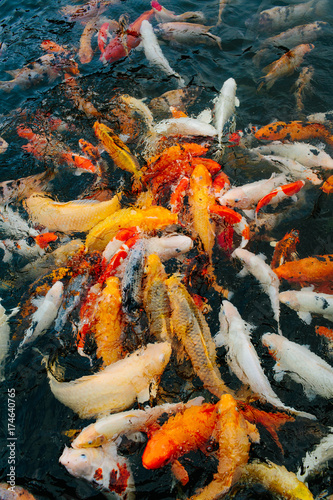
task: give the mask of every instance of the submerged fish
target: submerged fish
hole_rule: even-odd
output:
[[[151,5],[154,10],[156,20],[160,22],[173,21],[177,22],[178,21],[185,21],[191,19],[198,21],[204,21],[205,19],[203,13],[199,11],[193,12],[185,12],[181,14],[177,15],[172,11],[167,10],[166,8],[159,4],[158,0],[152,0]]]
[[[215,127],[217,131],[218,141],[219,146],[221,146],[222,135],[225,131],[225,127],[228,122],[235,112],[235,107],[239,105],[239,101],[236,95],[237,84],[233,78],[229,78],[229,79],[225,81],[220,91],[219,95],[215,98],[214,103],[214,117],[213,122]]]
[[[168,23],[161,23],[158,25],[158,29],[162,36],[166,40],[189,44],[196,43],[217,44],[221,50],[221,38],[209,32],[212,26],[208,26],[197,24],[185,22],[170,22]]]

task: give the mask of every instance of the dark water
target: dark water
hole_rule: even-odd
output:
[[[194,116],[206,107],[212,107],[212,101],[226,79],[234,77],[241,106],[237,110],[237,129],[243,129],[251,124],[266,124],[274,119],[287,120],[299,118],[292,89],[297,73],[279,80],[270,90],[257,91],[257,80],[263,74],[251,62],[260,41],[271,35],[263,33],[258,39],[245,22],[263,9],[289,3],[281,1],[234,0],[225,8],[222,26],[216,27],[218,4],[216,0],[186,1],[171,0],[164,6],[178,13],[191,10],[202,10],[212,32],[222,38],[222,52],[214,45],[182,45],[162,44],[163,52],[173,68],[180,73],[190,86],[201,86],[203,91],[198,102],[190,109]],[[8,364],[3,389],[3,404],[1,410],[1,480],[6,481],[9,452],[7,446],[7,388],[14,388],[16,393],[16,453],[15,462],[16,484],[24,486],[39,499],[73,499],[104,498],[86,482],[71,477],[58,462],[64,446],[70,442],[62,432],[87,425],[53,397],[50,391],[40,355],[28,348],[18,361]],[[275,391],[286,404],[316,414],[317,424],[301,419],[285,425],[278,434],[285,452],[283,456],[269,434],[261,428],[261,443],[252,447],[251,458],[269,459],[295,472],[307,450],[311,449],[333,423],[331,402],[317,397],[311,401],[306,398],[301,386],[286,378],[279,384],[272,379],[273,360],[261,346],[261,335],[276,328],[266,297],[252,278],[237,279],[235,269],[222,254],[217,252],[214,259],[218,281],[235,292],[233,301],[243,318],[256,325],[253,340]],[[1,156],[0,181],[23,177],[43,171],[45,166],[20,148],[26,141],[17,137],[16,127],[22,120],[22,111],[31,120],[37,110],[51,113],[76,127],[75,133],[65,133],[65,141],[78,152],[77,140],[82,137],[94,142],[93,123],[77,110],[65,96],[63,84],[59,78],[50,84],[46,81],[27,90],[16,88],[9,94],[0,93],[1,107],[0,135],[10,144],[7,152]],[[0,40],[7,45],[0,58],[0,79],[9,79],[5,71],[15,69],[35,60],[43,54],[39,44],[47,38],[70,48],[77,48],[84,25],[66,20],[58,13],[66,1],[26,1],[2,0],[1,6]],[[80,84],[97,108],[103,112],[109,112],[111,99],[117,94],[126,93],[138,98],[153,98],[175,87],[175,81],[149,65],[142,50],[135,50],[128,58],[104,67],[99,60],[97,50],[92,63],[80,66]],[[332,221],[332,200],[316,187],[309,187],[304,205],[291,209],[269,236],[278,240],[292,227],[300,231],[299,257],[333,252]],[[216,470],[216,460],[199,453],[189,455],[184,461],[190,476],[189,485],[182,490],[174,484],[169,467],[155,471],[146,471],[141,464],[142,445],[138,449],[127,451],[136,483],[137,499],[162,499],[185,498],[207,483]],[[333,109],[332,27],[315,42],[315,49],[306,56],[306,64],[314,66],[313,91],[305,97],[305,115]],[[312,350],[330,362],[325,343],[314,334],[315,324],[330,325],[318,317],[308,326],[301,322],[294,312],[281,306],[281,329],[289,339],[310,346]],[[65,171],[54,186],[54,194],[62,201],[74,199],[92,182],[88,174],[77,176]],[[131,21],[151,6],[148,1],[127,0],[110,7],[103,15],[117,20],[122,13],[127,13]],[[261,178],[266,173],[253,167],[238,167],[231,159],[225,170],[236,185]],[[309,479],[309,486],[315,497],[324,492],[333,493],[331,478],[332,468],[328,467],[323,472]],[[16,306],[26,290],[4,286],[2,297],[6,309]],[[213,334],[218,331],[219,297],[211,291],[208,296],[212,309],[207,318]],[[254,253],[264,253],[270,261],[273,250],[267,241],[255,239],[247,248]],[[236,492],[236,498],[271,498],[261,487]],[[240,386],[224,364],[222,348],[219,353],[222,377],[235,387]],[[118,172],[110,181],[110,187],[115,190],[126,175]],[[6,284],[14,276],[4,264],[0,275]],[[267,64],[283,54],[283,48],[275,48]],[[47,334],[41,347],[55,347],[55,343]],[[323,18],[329,22],[333,15],[332,3]],[[165,388],[169,382],[167,374],[161,383]],[[198,381],[195,395],[203,394]],[[13,319],[11,324],[13,333],[17,325]],[[208,401],[213,399],[205,392]],[[333,154],[328,145],[326,151]]]

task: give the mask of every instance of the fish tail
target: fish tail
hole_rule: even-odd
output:
[[[264,76],[258,79],[260,80],[258,80],[259,84],[257,90],[258,92],[261,91],[261,90],[266,83],[266,76]],[[267,87],[268,89],[268,84]]]
[[[8,93],[11,92],[11,91],[15,85],[15,81],[0,81],[0,90],[2,90]]]

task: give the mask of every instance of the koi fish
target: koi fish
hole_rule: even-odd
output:
[[[316,334],[326,337],[328,340],[333,341],[333,330],[329,328],[322,326],[316,326],[315,329]]]
[[[1,136],[0,139],[0,154],[4,153],[7,149],[8,148],[8,144]]]
[[[7,92],[11,92],[16,85],[22,88],[28,88],[41,81],[46,77],[52,82],[59,76],[60,68],[56,63],[56,56],[53,54],[45,54],[35,61],[36,62],[31,63],[25,67],[15,70],[7,71],[13,78],[13,80],[5,81],[0,81],[0,90]]]
[[[139,115],[142,119],[144,123],[148,130],[148,131],[152,131],[153,123],[154,119],[152,113],[147,105],[141,99],[137,99],[128,95],[124,94],[119,97],[126,105],[128,107],[129,111],[132,116]]]
[[[85,155],[95,161],[99,160],[100,158],[100,154],[98,148],[87,141],[83,139],[79,139],[79,144],[80,148]]]
[[[39,235],[38,231],[31,227],[26,220],[21,217],[18,212],[13,211],[8,205],[6,206],[0,206],[0,230],[7,234],[8,236],[17,237],[28,237],[30,236],[35,237]]]
[[[316,168],[333,169],[333,158],[323,150],[316,147],[311,144],[296,142],[290,143],[275,141],[267,145],[263,145],[256,148],[251,149],[251,151],[258,152],[263,155],[281,156],[297,161],[303,165],[310,168]]]
[[[130,249],[126,263],[126,265],[122,281],[121,291],[122,301],[122,308],[127,317],[133,323],[135,323],[135,329],[138,325],[138,321],[141,315],[142,297],[142,287],[141,289],[145,258],[145,244],[143,239],[138,239],[134,246]]]
[[[324,183],[320,188],[324,193],[329,194],[333,192],[333,175],[329,177],[328,177]]]
[[[230,394],[224,394],[221,398],[217,405],[218,418],[217,423],[219,447],[218,453],[219,457],[218,471],[214,476],[212,482],[197,494],[191,497],[192,500],[204,500],[218,498],[227,493],[231,487],[239,477],[241,467],[248,463],[251,441],[259,443],[260,439],[259,433],[255,425],[248,422],[238,410],[236,401]]]
[[[11,314],[7,315],[4,307],[0,304],[0,382],[5,381],[4,372],[4,362],[7,356],[10,344],[10,327],[8,321],[11,316],[15,315],[19,310],[16,308],[12,310]]]
[[[136,179],[140,179],[141,175],[140,168],[138,161],[135,156],[133,156],[129,149],[118,136],[114,134],[113,130],[108,127],[102,123],[95,122],[93,127],[96,135],[103,145],[106,150],[113,160],[116,166],[133,174]]]
[[[208,26],[186,22],[170,22],[168,23],[162,23],[158,24],[158,31],[162,37],[169,41],[180,43],[192,44],[200,43],[213,44],[217,44],[222,51],[221,42],[221,38],[209,32],[212,26]]]
[[[175,186],[171,195],[169,204],[172,213],[179,213],[181,210],[183,206],[183,201],[189,186],[190,179],[186,175],[179,180],[179,181],[177,185]]]
[[[307,116],[307,120],[310,122],[319,123],[325,125],[329,128],[331,128],[332,124],[332,110],[329,111],[321,113],[315,113]]]
[[[314,284],[328,282],[333,279],[333,255],[324,255],[320,256],[309,257],[295,261],[286,263],[274,269],[274,271],[280,280],[282,278],[290,282],[294,282],[302,284]]]
[[[62,281],[57,281],[50,289],[44,297],[38,301],[37,300],[33,301],[37,308],[31,318],[31,324],[29,328],[26,332],[23,339],[19,345],[17,355],[22,352],[23,347],[33,342],[51,326],[56,317],[62,300],[64,287]]]
[[[194,169],[190,178],[190,184],[189,203],[193,224],[193,229],[198,235],[203,245],[204,250],[207,252],[210,258],[212,257],[212,252],[215,241],[215,230],[214,223],[210,222],[209,211],[209,207],[214,204],[215,200],[212,191],[212,181],[210,173],[204,165],[198,164]]]
[[[94,375],[87,376],[68,382],[58,382],[48,369],[48,375],[51,391],[58,400],[70,408],[82,418],[89,418],[117,412],[127,409],[137,400],[143,402],[149,400],[149,388],[153,380],[160,378],[169,360],[171,353],[171,345],[167,342],[162,343],[149,344],[145,347],[133,352],[129,356],[110,365]],[[118,384],[113,384],[116,379]]]
[[[49,197],[38,194],[34,194],[24,200],[25,207],[34,223],[42,224],[52,231],[72,232],[79,231],[88,231],[102,220],[119,210],[120,206],[119,196],[115,195],[110,201],[100,202],[93,200],[77,200],[63,203],[54,201]]]
[[[322,181],[314,171],[305,167],[300,163],[298,161],[289,159],[289,158],[277,156],[267,155],[262,157],[269,161],[275,167],[281,171],[292,176],[297,179],[309,180],[312,184],[317,185],[322,184]]]
[[[276,407],[304,417],[313,419],[316,418],[309,414],[285,405],[274,392],[262,368],[256,351],[251,341],[251,336],[250,325],[246,323],[241,317],[238,311],[231,302],[224,300],[221,305],[219,316],[220,326],[220,331],[214,338],[216,345],[219,346],[225,345],[227,348],[227,362],[233,373],[245,384],[249,385],[252,391],[257,394],[262,401],[266,401]]]
[[[155,125],[154,128],[155,133],[160,136],[180,135],[187,136],[192,136],[213,137],[217,135],[217,131],[215,127],[201,120],[195,118],[187,117],[181,117],[179,118],[173,118],[162,120]]]
[[[271,267],[273,270],[288,261],[296,260],[296,246],[299,241],[299,231],[293,229],[288,233],[277,243],[275,247],[274,252],[271,263]]]
[[[151,25],[147,19],[141,22],[140,33],[143,47],[145,52],[145,56],[152,65],[156,66],[169,76],[174,76],[178,79],[178,84],[180,87],[185,86],[185,82],[181,76],[171,68],[160,47],[157,39],[153,29]]]
[[[222,171],[220,171],[216,176],[213,181],[213,189],[215,196],[217,199],[221,197],[227,191],[231,188],[231,185],[229,177]]]
[[[236,233],[240,235],[243,238],[239,247],[244,248],[249,241],[250,235],[250,231],[249,226],[246,220],[242,215],[235,211],[227,207],[222,206],[215,204],[209,206],[209,213],[217,215],[224,219],[227,223],[232,225]]]
[[[83,449],[76,449],[65,447],[63,452],[58,461],[64,465],[68,472],[75,477],[82,478],[90,482],[100,490],[105,497],[117,500],[134,500],[135,496],[135,488],[133,476],[128,463],[125,457],[118,455],[116,445],[112,442],[98,448]]]
[[[271,491],[279,496],[293,500],[313,500],[314,498],[311,492],[303,482],[299,481],[294,473],[289,471],[283,466],[277,465],[269,460],[266,464],[257,460],[245,465],[242,470],[242,478],[240,480],[251,484],[258,483],[262,484],[267,490]]]
[[[258,88],[259,92],[263,86],[266,85],[267,89],[271,88],[279,78],[284,77],[293,73],[295,69],[299,67],[303,61],[305,55],[309,52],[314,49],[314,44],[301,44],[286,53],[277,60],[272,63],[268,66],[263,69],[263,72],[267,74],[260,79],[261,82]]]
[[[172,276],[166,280],[171,307],[171,322],[173,330],[184,347],[186,352],[192,363],[196,375],[200,378],[203,383],[204,387],[218,397],[225,393],[229,393],[233,392],[224,384],[218,368],[216,364],[216,349],[207,323],[203,315],[197,308],[192,298],[185,287],[176,276]]]
[[[86,64],[92,61],[93,55],[93,50],[91,46],[91,42],[93,35],[97,32],[100,21],[98,17],[94,17],[94,18],[88,21],[86,25],[80,38],[80,44],[78,56],[81,64]]]
[[[274,367],[275,377],[276,381],[281,381],[286,371],[294,381],[303,385],[304,392],[309,399],[313,399],[317,394],[324,398],[332,398],[333,394],[333,368],[326,362],[306,347],[291,341],[281,335],[277,335],[272,333],[266,333],[262,338],[263,345],[266,346],[269,352],[277,362]]]
[[[245,249],[237,248],[231,256],[240,259],[245,266],[239,275],[243,276],[250,272],[260,283],[261,287],[265,293],[269,296],[274,314],[274,318],[278,325],[278,329],[280,333],[279,320],[280,309],[279,302],[279,279],[276,279],[277,276],[275,270],[273,271],[268,264],[266,264],[261,256],[252,253]]]
[[[100,171],[98,167],[87,158],[83,156],[70,152],[66,152],[61,154],[61,159],[65,161],[70,165],[72,165],[77,169],[75,170],[81,173],[82,172],[89,172],[94,174],[99,173],[100,175]]]
[[[182,111],[185,111],[195,102],[201,91],[199,87],[189,88],[183,88],[169,91],[163,94],[159,97],[152,99],[149,104],[149,108],[156,113],[162,114],[162,113],[170,115],[170,106],[173,106]]]
[[[314,69],[311,65],[307,67],[303,68],[295,84],[295,90],[294,94],[295,96],[297,109],[301,112],[304,108],[304,100],[306,93],[311,90],[311,85],[310,83],[313,77],[314,73]]]
[[[293,197],[305,186],[305,181],[300,180],[295,182],[280,186],[272,191],[261,199],[258,203],[255,211],[256,217],[261,208],[270,204],[275,206],[276,205],[288,197]]]
[[[110,42],[106,47],[100,58],[103,63],[111,63],[116,61],[122,58],[127,56],[131,50],[139,45],[141,41],[140,32],[142,22],[151,18],[154,14],[154,10],[152,9],[145,12],[140,16],[131,24],[130,24],[125,32],[125,36],[118,35],[110,41]]]
[[[299,481],[306,482],[308,477],[322,470],[333,457],[333,428],[329,427],[330,433],[321,440],[318,445],[316,445],[312,451],[308,451],[302,461],[302,465],[297,472],[297,477]]]
[[[292,141],[312,139],[313,138],[317,138],[325,140],[328,144],[333,145],[333,137],[328,129],[323,125],[319,123],[296,121],[291,121],[289,122],[276,122],[266,125],[255,132],[255,137],[259,140],[288,140]]]
[[[110,240],[114,237],[119,230],[123,228],[127,228],[137,226],[144,231],[149,231],[155,229],[162,229],[169,225],[176,224],[178,220],[177,214],[173,214],[166,208],[159,206],[154,206],[147,209],[141,209],[128,208],[119,210],[96,225],[88,234],[86,240],[86,245],[87,249],[92,250],[97,249],[102,251]]]
[[[25,489],[17,485],[16,484],[13,490],[13,487],[8,483],[1,483],[0,486],[0,496],[2,500],[36,500],[34,496]]]
[[[149,257],[150,254],[156,254],[162,262],[172,258],[176,257],[191,250],[193,246],[193,241],[190,237],[180,234],[170,234],[170,235],[159,237],[152,237],[145,240],[146,255]]]
[[[160,468],[186,454],[203,446],[210,438],[216,425],[217,417],[217,412],[216,405],[207,403],[200,406],[193,406],[184,410],[184,412],[169,418],[167,422],[158,430],[157,430],[149,440],[142,456],[142,464],[147,469],[155,469]]]
[[[97,0],[90,0],[83,5],[76,6],[68,5],[61,8],[60,12],[68,21],[85,20],[92,18],[90,17],[95,17],[100,14],[104,11],[107,5],[113,2],[113,0],[105,0],[101,1]]]
[[[306,323],[310,324],[312,319],[311,314],[319,314],[328,320],[333,321],[333,296],[328,294],[315,292],[308,288],[304,288],[300,291],[291,290],[282,292],[279,295],[279,300],[292,309],[297,311],[298,316]]]
[[[187,12],[177,15],[172,11],[167,10],[166,8],[159,4],[159,2],[155,0],[152,0],[151,5],[155,13],[155,17],[158,22],[175,21],[183,21],[187,20],[192,19],[196,21],[204,21],[205,19],[203,13],[199,11],[195,12]]]
[[[181,412],[192,406],[197,406],[201,405],[203,401],[203,397],[197,397],[185,403],[181,402],[172,404],[168,403],[150,408],[148,406],[141,410],[131,410],[110,415],[100,419],[84,428],[72,443],[72,448],[84,448],[97,447],[104,444],[109,441],[116,441],[119,436],[132,434],[141,431],[147,432],[151,426],[155,425],[156,421],[164,414],[171,415],[175,413]]]
[[[239,101],[236,95],[237,84],[233,78],[229,78],[229,79],[225,81],[220,91],[219,95],[215,98],[214,103],[214,118],[213,123],[217,131],[218,142],[219,148],[221,145],[222,136],[225,131],[225,127],[228,121],[231,119],[235,112],[235,107],[239,105]]]
[[[77,109],[85,113],[88,118],[102,118],[102,115],[89,100],[85,98],[84,92],[77,82],[76,78],[69,74],[65,72],[65,94],[74,104]]]

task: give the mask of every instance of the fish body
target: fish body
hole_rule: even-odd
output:
[[[96,374],[89,376],[85,376],[69,382],[58,382],[48,370],[48,375],[51,390],[56,398],[75,412],[82,418],[90,418],[94,416],[117,412],[127,409],[137,400],[143,402],[149,398],[149,387],[153,380],[161,376],[169,360],[171,353],[171,347],[168,342],[153,344],[148,344],[146,348],[139,349],[125,358],[110,365]]]
[[[297,291],[291,290],[279,293],[279,300],[286,305],[297,312],[298,316],[307,324],[311,323],[311,314],[318,314],[331,321],[333,321],[333,296],[328,294],[314,292],[311,290],[303,288],[301,291]]]
[[[333,109],[329,111],[320,113],[315,113],[307,116],[307,119],[309,122],[318,123],[325,125],[329,128],[333,127],[332,126],[333,120]]]
[[[329,282],[333,279],[333,254],[319,256],[309,257],[286,263],[274,269],[274,271],[280,279],[282,278],[290,282],[294,282],[302,284],[309,284],[309,285],[318,283]]]
[[[208,441],[216,424],[217,418],[217,414],[216,405],[207,403],[200,406],[193,406],[184,410],[184,412],[169,418],[167,422],[158,430],[153,435],[148,442],[144,451],[142,458],[142,464],[147,469],[156,469],[176,460],[185,454],[197,449]]]
[[[185,12],[181,14],[177,15],[172,11],[167,10],[166,8],[159,4],[159,2],[155,0],[152,0],[151,5],[154,10],[156,20],[159,22],[166,22],[171,21],[178,22],[185,21],[191,19],[198,21],[204,21],[205,19],[203,13],[199,11],[195,12]]]
[[[142,42],[146,57],[151,64],[158,67],[165,73],[169,76],[173,76],[177,78],[180,88],[186,84],[180,75],[172,69],[169,63],[165,57],[160,47],[157,39],[153,29],[151,25],[148,20],[144,20],[141,25],[140,31]]]
[[[50,81],[54,81],[58,77],[60,68],[57,66],[55,54],[45,54],[34,62],[20,69],[9,72],[15,78],[12,80],[0,82],[0,89],[6,92],[10,92],[16,86],[23,88],[28,88],[37,83],[45,79],[46,75]]]
[[[240,105],[236,95],[237,84],[233,78],[229,78],[229,79],[225,81],[222,87],[218,96],[216,97],[214,107],[214,116],[213,123],[217,131],[218,143],[221,147],[221,142],[225,127],[228,122],[235,112],[235,107]]]
[[[261,82],[258,88],[259,91],[265,84],[268,90],[271,88],[279,78],[284,77],[293,73],[295,69],[299,67],[303,61],[305,54],[313,50],[314,46],[313,44],[301,44],[286,53],[277,60],[272,63],[263,70],[267,75],[261,78]]]
[[[321,471],[333,457],[333,431],[332,427],[329,427],[330,433],[321,440],[315,447],[312,451],[308,451],[303,459],[302,465],[297,472],[297,477],[300,481],[305,482],[307,481],[308,477]]]
[[[145,254],[146,251],[145,246],[145,239],[139,239],[134,246],[130,249],[127,260],[124,274],[121,285],[122,307],[123,310],[132,323],[138,320],[141,314],[140,309],[142,305],[142,279],[144,270]]]
[[[246,184],[242,186],[229,189],[220,196],[216,197],[221,205],[226,205],[230,207],[235,207],[243,209],[250,209],[255,207],[262,197],[266,195],[278,186],[286,183],[286,177],[283,173],[282,175],[272,175],[269,179],[265,179]]]
[[[142,119],[146,126],[148,130],[152,129],[154,119],[151,111],[147,105],[146,105],[142,99],[138,99],[133,97],[129,95],[123,94],[120,98],[126,105],[129,109],[132,116],[139,115]]]
[[[176,135],[180,134],[186,136],[192,136],[213,137],[217,135],[217,131],[215,127],[200,120],[195,118],[187,117],[181,117],[179,118],[173,118],[162,120],[155,125],[154,129],[156,134],[166,136],[172,135]]]
[[[166,280],[171,307],[171,321],[173,329],[184,348],[192,363],[195,372],[203,383],[204,387],[218,397],[225,393],[232,393],[225,385],[222,379],[216,363],[216,349],[208,326],[203,314],[199,311],[190,295],[183,284],[174,275]]]
[[[77,200],[63,203],[54,201],[48,197],[40,194],[33,194],[23,202],[33,222],[44,225],[51,231],[73,232],[77,231],[79,232],[88,231],[101,221],[115,212],[120,209],[119,195],[115,195],[110,201],[100,202],[93,200]]]
[[[129,149],[118,136],[114,133],[112,129],[102,123],[95,122],[94,126],[94,130],[96,135],[103,145],[106,150],[113,160],[116,165],[120,168],[128,171],[134,175],[138,180],[141,176],[139,164],[135,156],[132,155]]]
[[[319,185],[323,182],[321,178],[311,169],[307,168],[297,161],[284,157],[280,156],[266,155],[262,157],[270,162],[277,168],[281,171],[292,176],[293,178],[308,181],[315,185]]]
[[[314,73],[314,69],[311,65],[303,68],[295,84],[295,90],[294,94],[295,96],[297,109],[302,112],[304,108],[304,100],[306,93],[311,90],[311,81],[313,77]]]
[[[31,494],[25,489],[17,485],[16,484],[13,488],[9,483],[1,483],[0,486],[0,498],[3,500],[36,500],[34,496]]]
[[[209,213],[217,215],[224,219],[226,223],[231,225],[235,230],[235,232],[241,236],[242,240],[239,246],[240,248],[244,248],[247,244],[249,240],[250,236],[250,231],[249,226],[246,220],[242,215],[230,208],[214,204],[209,206]]]
[[[168,23],[162,23],[158,24],[158,29],[162,36],[165,39],[179,43],[194,44],[200,43],[213,44],[217,44],[221,48],[221,38],[209,32],[212,26],[206,26],[201,24],[197,24],[185,22],[170,22]]]
[[[33,342],[34,340],[48,329],[56,318],[62,300],[64,287],[62,281],[57,281],[50,289],[42,300],[36,311],[33,314],[31,320],[31,324],[18,348],[18,352],[20,352],[23,346]]]
[[[209,212],[209,206],[214,204],[215,199],[212,190],[212,181],[210,173],[204,165],[198,164],[194,169],[190,178],[190,185],[189,202],[193,224],[194,231],[198,234],[205,250],[211,259],[212,255],[212,252],[215,241],[215,229],[214,224],[210,221]]]
[[[295,474],[287,470],[284,466],[278,465],[272,462],[265,463],[257,461],[253,461],[242,468],[242,481],[250,484],[257,483],[262,484],[266,489],[282,498],[289,500],[313,500],[314,498],[311,492],[303,482],[299,481]]]
[[[92,448],[83,450],[65,447],[63,452],[58,461],[64,465],[68,472],[75,477],[84,479],[90,482],[100,490],[107,499],[114,500],[134,500],[135,496],[135,487],[132,473],[125,457],[118,455],[116,445],[112,442],[98,448]]]
[[[245,384],[249,385],[254,393],[258,395],[261,400],[266,401],[278,408],[283,409],[296,414],[309,417],[309,414],[294,409],[284,404],[274,392],[261,366],[258,356],[252,343],[250,329],[249,325],[245,323],[239,314],[238,310],[228,301],[224,300],[222,303],[219,315],[220,325],[220,330],[215,338],[215,342],[220,346],[225,345],[228,351],[227,358],[228,365],[238,378]]]
[[[168,403],[156,406],[151,408],[147,406],[142,410],[131,410],[110,415],[99,419],[94,423],[87,426],[81,432],[72,443],[72,448],[84,448],[97,447],[109,441],[116,441],[119,436],[130,434],[141,431],[145,432],[149,431],[149,427],[156,423],[157,419],[164,414],[172,415],[181,411],[193,405],[201,405],[203,398],[198,397],[186,403],[181,402],[172,404]]]
[[[65,94],[73,103],[77,109],[85,114],[89,118],[102,118],[102,114],[96,109],[92,102],[87,99],[83,90],[78,83],[76,78],[69,74],[65,72]]]
[[[261,128],[255,132],[255,137],[260,140],[291,140],[289,141],[305,140],[315,138],[322,139],[332,146],[333,142],[333,137],[330,131],[323,125],[319,123],[296,121],[284,122],[280,121],[269,124]]]
[[[189,251],[193,246],[193,241],[190,237],[180,234],[171,234],[171,235],[159,237],[152,237],[146,240],[145,245],[146,251],[146,255],[153,254],[157,254],[161,261],[165,261],[183,254]]]
[[[92,17],[94,17],[102,13],[105,9],[107,4],[112,2],[105,0],[101,1],[97,0],[90,0],[82,5],[77,6],[67,5],[61,8],[60,13],[69,21],[84,20],[88,20]]]
[[[280,310],[278,293],[279,295],[279,279],[276,279],[276,273],[264,261],[261,257],[254,254],[245,249],[238,248],[233,252],[232,257],[240,259],[244,265],[246,270],[254,276],[259,281],[264,292],[269,296],[274,314],[274,317],[279,326],[279,316]]]
[[[35,237],[39,235],[38,231],[31,227],[26,220],[21,217],[19,213],[12,210],[9,205],[0,206],[0,230],[4,232],[8,237],[21,238],[26,238],[30,236]]]
[[[260,146],[251,150],[264,155],[282,156],[296,161],[309,168],[314,168],[333,169],[333,160],[331,156],[322,149],[320,149],[310,144],[298,142],[289,143],[289,142],[274,141],[268,144]]]
[[[103,250],[107,244],[116,234],[121,229],[136,226],[140,227],[144,231],[149,231],[155,229],[161,229],[169,225],[176,224],[178,219],[177,214],[173,214],[166,208],[158,206],[154,206],[147,209],[140,209],[128,208],[119,210],[96,225],[88,234],[86,241],[86,245],[88,249],[96,249]]]
[[[293,229],[288,233],[277,243],[275,247],[274,252],[271,263],[271,268],[274,269],[278,267],[288,261],[296,260],[296,246],[299,241],[299,231]]]
[[[81,64],[86,64],[92,61],[93,55],[93,50],[91,45],[91,41],[94,34],[97,30],[97,18],[92,18],[94,19],[89,20],[86,25],[80,38],[79,57]]]
[[[15,202],[29,196],[35,192],[44,192],[48,184],[54,177],[54,173],[50,171],[46,171],[41,173],[26,177],[15,180],[11,180],[5,181],[0,183],[0,204],[7,204]]]
[[[289,197],[294,197],[300,190],[305,185],[305,181],[300,180],[295,182],[280,186],[272,191],[261,199],[258,203],[255,212],[256,216],[261,208],[269,204],[276,205],[285,199]]]
[[[262,338],[262,342],[277,362],[274,368],[276,373],[275,378],[280,381],[286,372],[296,383],[301,383],[308,398],[312,399],[317,394],[324,398],[332,398],[333,394],[333,368],[326,362],[306,347],[306,346],[295,343],[282,336],[271,333],[266,333]]]
[[[170,115],[170,106],[173,106],[182,111],[184,111],[194,103],[202,90],[198,87],[191,88],[185,88],[177,89],[166,92],[159,97],[154,98],[150,101],[149,106],[152,111],[157,114],[165,114]]]
[[[329,194],[333,192],[333,175],[329,177],[328,177],[321,187],[321,189],[324,193]]]

